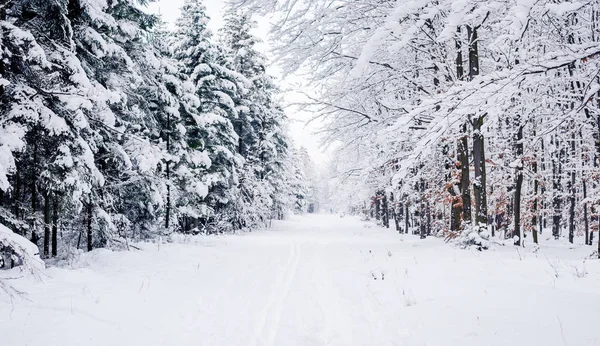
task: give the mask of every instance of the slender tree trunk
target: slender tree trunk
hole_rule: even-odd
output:
[[[486,182],[485,148],[484,143],[484,138],[481,132],[483,123],[483,115],[474,120],[473,125],[473,152],[474,172],[475,174],[473,187],[475,200],[475,225],[487,225],[487,205]]]
[[[238,122],[238,135],[239,133],[238,140],[238,151],[241,156],[245,158],[246,158],[247,155],[245,155],[243,136],[244,138],[243,130],[244,132],[243,123],[240,119]]]
[[[541,153],[540,157],[541,171],[546,173],[545,150],[544,139],[540,137]],[[542,197],[545,196],[546,189],[545,184],[542,184],[541,189],[541,194],[542,198],[540,198],[540,206],[539,204],[540,209],[545,210],[546,204],[545,199]],[[543,230],[546,226],[546,217],[545,213],[540,213],[539,234],[543,234]]]
[[[537,209],[538,211],[538,202],[539,198],[538,193],[539,188],[538,171],[537,156],[534,152],[533,158],[532,169],[534,176],[534,190],[532,210],[532,220],[531,218],[532,225],[532,232],[533,242],[538,245],[538,233],[537,228],[538,214]],[[533,135],[535,138],[536,134],[535,124],[534,125]]]
[[[44,191],[43,196],[44,194],[44,232],[43,251],[45,259],[50,257],[50,248],[51,226],[51,221],[50,217],[51,207],[51,196],[49,191]]]
[[[420,184],[420,192],[421,196],[420,201],[419,215],[420,231],[420,238],[425,240],[426,236],[426,224],[425,217],[426,219],[425,192],[425,183],[423,179],[421,179]]]
[[[462,80],[464,76],[463,58],[462,53],[462,41],[460,40],[461,34],[461,28],[459,25],[457,28],[457,39],[455,42],[457,52],[456,63],[457,80]]]
[[[537,156],[534,155],[533,161],[532,168],[534,175],[534,192],[532,210],[532,232],[533,242],[538,245],[538,233],[537,228],[538,214],[537,209],[538,211],[538,203],[539,195],[538,197],[539,182],[537,174],[538,174]],[[535,137],[535,132],[534,135]]]
[[[575,134],[573,131],[571,139],[571,158],[572,164],[569,185],[570,198],[569,219],[569,242],[572,243],[574,242],[575,225],[575,215],[576,193],[575,180],[576,176],[575,169]]]
[[[34,141],[33,146],[33,162],[31,182],[31,198],[32,218],[31,227],[32,233],[31,238],[31,242],[37,245],[39,238],[36,231],[37,226],[36,222],[37,216],[38,203],[37,192],[37,168],[38,164],[37,141]]]
[[[431,234],[432,229],[431,216],[431,206],[429,201],[427,201],[426,209],[427,211],[427,236],[430,236]]]
[[[553,235],[555,239],[559,239],[561,231],[562,211],[562,188],[561,184],[562,166],[561,159],[562,161],[562,154],[563,150],[557,148],[552,164],[553,164],[553,206],[554,210],[553,215]],[[558,144],[556,138],[554,140],[558,147]]]
[[[408,234],[409,232],[409,228],[410,224],[409,223],[409,206],[408,202],[406,203],[405,204],[405,233]]]
[[[171,198],[170,167],[170,162],[166,162],[167,178],[167,192],[166,203],[165,228],[168,232],[170,226],[171,210]]]
[[[469,183],[470,185],[470,180],[468,146],[467,128],[466,124],[463,124],[462,129],[463,134],[458,143],[458,157],[460,164],[460,187],[462,204],[463,228],[472,221],[471,209],[471,201]]]
[[[469,41],[469,79],[472,80],[475,76],[479,75],[479,66],[478,45],[478,35],[477,31],[479,27],[477,26],[472,28],[471,26],[467,26],[467,34]]]
[[[21,165],[17,157],[15,160],[15,176],[14,197],[13,196],[14,207],[13,205],[15,217],[17,219],[22,219],[21,206],[21,184],[22,186],[21,177]]]
[[[598,22],[600,22],[600,10],[596,2],[592,11],[592,41],[597,42],[599,37],[597,36],[598,30]],[[596,121],[597,131],[595,131],[596,137],[595,146],[596,144],[596,151],[594,157],[594,167],[598,167],[598,160],[600,160],[600,115],[597,115]],[[598,247],[597,249],[598,257],[600,260],[600,215],[597,215],[598,221]],[[600,107],[600,91],[596,95],[596,107]],[[593,245],[593,232],[590,235],[590,245]],[[597,185],[594,179],[592,185],[593,188]],[[594,207],[592,204],[592,213],[594,213]],[[596,78],[597,83],[600,79],[600,78]]]
[[[92,229],[93,207],[91,199],[91,195],[87,204],[87,251],[92,251],[93,249],[93,235]]]
[[[395,227],[396,231],[401,233],[401,227],[399,223],[399,220],[398,207],[396,204],[395,200],[394,195],[393,193],[390,193],[390,202],[392,206],[393,210],[392,217],[393,215]]]
[[[516,155],[519,162],[516,168],[516,179],[514,199],[514,229],[513,236],[517,237],[514,243],[515,245],[520,246],[523,242],[523,235],[521,231],[521,198],[523,178],[523,165],[522,161],[523,153],[523,127],[518,116],[517,121],[517,132],[515,137],[516,143]]]
[[[165,227],[166,231],[169,230],[171,214],[171,191],[170,168],[170,156],[166,163],[167,192],[166,200]],[[170,112],[167,112],[167,127],[166,148],[168,153],[170,154],[171,148],[170,138],[171,136],[171,119]]]
[[[6,19],[6,6],[2,6],[1,8],[0,6],[0,21],[5,21]],[[5,76],[6,74],[5,68],[4,59],[0,59],[0,75]],[[0,99],[4,96],[5,88],[3,84],[0,84]]]
[[[380,196],[381,197],[379,192],[377,192],[375,196],[375,217],[377,221],[381,220],[381,200]]]
[[[58,221],[58,196],[55,192],[53,200],[53,206],[52,208],[53,212],[52,223],[51,246],[51,253],[52,257],[56,257],[57,255],[57,243]]]
[[[384,191],[383,193],[382,203],[383,213],[383,223],[386,228],[389,228],[389,214],[387,198],[387,195]]]
[[[585,240],[585,244],[588,245],[592,245],[590,240],[589,233],[588,212],[588,205],[587,201],[585,202],[584,203],[584,210],[583,208],[584,214],[584,224]],[[584,201],[587,197],[587,183],[585,179],[583,181],[583,195]]]
[[[583,210],[584,226],[585,244],[588,245],[590,241],[589,236],[588,210],[587,195],[587,184],[586,169],[588,157],[585,152],[581,152],[581,163],[582,171],[581,175],[583,195]],[[580,128],[579,133],[579,143],[580,147],[583,147],[584,143],[583,133]],[[589,111],[586,108],[585,112],[587,117],[590,117]]]
[[[471,222],[470,198],[470,194],[468,186],[469,184],[469,171],[468,166],[469,162],[468,155],[468,142],[466,132],[466,125],[462,125],[463,136],[458,140],[457,147],[457,159],[460,165],[460,178],[459,189],[461,193],[461,199],[460,204],[462,205],[459,212],[465,222]],[[455,42],[457,52],[456,63],[456,72],[458,80],[462,80],[465,74],[464,70],[462,50],[461,31],[461,27],[457,26],[457,38]],[[460,216],[458,219],[454,220],[458,225],[457,230],[463,226]]]

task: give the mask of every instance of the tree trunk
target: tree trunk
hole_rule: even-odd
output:
[[[382,204],[382,209],[383,225],[387,228],[389,228],[389,214],[387,198],[387,194],[384,192],[383,191]]]
[[[555,156],[552,163],[553,167],[553,229],[553,235],[555,239],[559,239],[561,230],[562,210],[562,188],[561,184],[562,166],[561,159],[562,161],[562,150],[557,148],[556,151]],[[557,146],[558,145],[556,138],[554,140]]]
[[[7,6],[3,6],[1,7],[0,8],[0,21],[5,21],[7,16],[5,15],[7,14],[6,9]],[[4,59],[0,59],[0,75],[2,76],[6,76],[5,66],[4,62],[5,60]],[[3,84],[0,84],[0,99],[4,96],[5,88]]]
[[[475,179],[473,186],[475,198],[475,225],[487,225],[487,207],[486,184],[485,154],[484,137],[482,131],[483,122],[485,115],[481,115],[473,120],[473,154]],[[469,41],[469,80],[473,80],[479,73],[478,38],[477,27],[467,26],[467,33]]]
[[[17,157],[15,160],[15,177],[14,198],[13,196],[14,204],[14,213],[16,219],[21,219],[23,215],[22,216],[21,209],[21,184],[22,186],[21,177],[22,172],[21,169],[21,165]]]
[[[575,180],[576,176],[575,169],[575,134],[573,131],[571,138],[571,158],[572,164],[569,185],[570,198],[569,219],[569,242],[572,243],[574,242],[575,225],[575,211],[576,195]]]
[[[534,152],[533,158],[532,169],[534,176],[534,190],[532,210],[532,214],[533,214],[531,222],[532,222],[532,232],[533,242],[538,245],[538,233],[537,228],[538,214],[537,209],[538,211],[538,202],[539,198],[538,194],[539,186],[538,171],[537,156]],[[535,127],[533,131],[533,136],[536,137],[536,132]]]
[[[92,251],[93,249],[93,241],[92,236],[93,238],[92,228],[93,208],[91,200],[91,196],[90,199],[88,203],[87,204],[87,251]]]
[[[381,197],[379,192],[377,192],[375,196],[375,217],[377,221],[381,220],[381,200],[380,196]]]
[[[392,193],[390,193],[390,202],[393,208],[393,215],[395,226],[396,231],[400,233],[402,233],[402,230],[399,222],[400,220],[399,219],[398,206],[397,206],[395,201],[394,194]]]
[[[540,160],[541,168],[542,172],[546,172],[545,151],[544,139],[540,137],[541,153]],[[541,213],[540,217],[539,228],[539,234],[543,234],[543,230],[546,226],[547,221],[545,213]],[[545,198],[540,199],[539,208],[545,210],[546,205]],[[546,185],[542,183],[541,190],[541,196],[545,196],[546,189]]]
[[[405,233],[408,234],[409,232],[409,228],[410,224],[409,223],[409,206],[408,202],[406,203],[405,204]]]
[[[460,191],[460,185],[457,186],[453,180],[453,172],[457,169],[456,162],[457,158],[450,155],[450,147],[446,141],[446,143],[443,148],[443,152],[446,157],[446,164],[445,168],[447,172],[446,175],[446,185],[448,194],[451,196],[450,201],[450,230],[453,232],[457,232],[460,227],[460,218],[461,208],[459,203],[460,199],[457,194],[457,191]]]
[[[467,34],[469,41],[469,79],[471,80],[477,75],[479,75],[479,66],[478,45],[478,35],[477,31],[479,26],[472,28],[471,26],[467,26]]]
[[[462,80],[464,75],[463,59],[462,52],[462,42],[460,41],[461,33],[461,28],[459,25],[457,28],[457,38],[458,38],[455,42],[457,52],[456,63],[457,80]]]
[[[466,226],[472,221],[471,212],[471,207],[470,190],[469,186],[470,182],[469,170],[468,139],[466,132],[467,132],[467,128],[466,124],[463,124],[462,129],[463,134],[458,143],[458,157],[460,164],[460,187],[462,203],[462,217],[463,222],[462,227]]]
[[[485,150],[483,134],[481,132],[483,121],[483,115],[473,121],[473,154],[474,170],[475,176],[473,185],[475,201],[475,225],[487,225],[487,205],[486,182]]]
[[[425,217],[426,219],[425,202],[425,183],[423,179],[421,179],[420,184],[420,192],[421,196],[420,201],[419,215],[420,227],[420,238],[425,240],[426,236],[426,224]]]
[[[171,190],[169,173],[169,169],[170,163],[168,162],[166,163],[167,171],[167,194],[166,203],[165,224],[165,228],[168,232],[170,226],[171,210]]]
[[[54,194],[53,203],[53,212],[52,223],[51,246],[51,253],[52,257],[56,257],[57,255],[57,242],[58,220],[58,197],[56,193]]]
[[[31,169],[32,174],[31,179],[31,186],[30,184],[31,192],[31,201],[32,215],[31,228],[32,232],[31,237],[31,242],[37,245],[39,238],[36,232],[37,225],[36,222],[37,215],[36,215],[38,207],[37,202],[37,168],[38,164],[37,145],[37,141],[34,141],[33,148],[33,166]]]
[[[534,175],[534,192],[532,210],[532,232],[533,242],[538,245],[538,233],[537,229],[538,215],[538,203],[539,195],[538,197],[539,182],[537,174],[538,172],[537,158],[534,154],[532,168]],[[535,132],[534,135],[535,137]]]
[[[588,205],[587,201],[585,202],[584,203],[584,224],[585,240],[585,244],[588,245],[592,245],[591,242],[589,235],[588,211]],[[587,197],[587,184],[585,178],[583,181],[583,197],[585,201]]]
[[[427,201],[426,209],[427,211],[427,236],[430,236],[431,234],[432,229],[431,216],[431,206],[429,201]]]
[[[50,258],[50,241],[51,231],[50,227],[51,227],[50,213],[51,209],[50,206],[51,194],[49,191],[44,191],[43,196],[44,194],[44,234],[43,249],[43,253],[45,258]]]
[[[166,166],[167,190],[166,203],[165,228],[167,232],[169,230],[171,214],[171,192],[170,169],[170,157],[167,159]],[[171,123],[170,112],[167,112],[167,130],[166,145],[167,153],[171,154],[170,153],[171,146],[170,141],[171,127]]]
[[[469,182],[468,165],[468,142],[466,136],[466,125],[463,125],[462,131],[464,136],[459,139],[457,146],[457,159],[460,165],[460,175],[459,190],[461,193],[460,209],[453,213],[453,219],[451,224],[451,228],[455,227],[458,231],[463,225],[461,220],[471,220],[470,203],[470,195],[468,187]],[[458,81],[464,79],[464,70],[462,50],[461,31],[461,27],[457,26],[457,38],[455,42],[457,54],[456,61],[456,72]],[[459,217],[455,218],[456,213]]]
[[[521,198],[523,178],[523,164],[522,160],[523,154],[523,127],[520,122],[519,116],[517,119],[517,132],[515,137],[516,143],[516,155],[519,162],[516,168],[516,179],[514,199],[514,227],[513,236],[517,237],[514,243],[517,247],[523,244],[523,236],[521,230]]]

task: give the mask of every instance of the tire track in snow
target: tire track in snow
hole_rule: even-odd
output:
[[[325,247],[314,251],[320,251],[320,257],[315,256],[314,261],[314,278],[317,294],[318,305],[323,315],[324,338],[320,345],[353,345],[353,330],[349,330],[347,326],[354,326],[351,316],[351,311],[348,310],[348,305],[345,305],[340,299],[342,295],[339,287],[339,283],[332,279],[333,271],[326,257],[329,250]]]
[[[298,269],[298,264],[300,261],[300,247],[298,243],[295,243],[291,246],[289,258],[285,266],[284,272],[277,278],[277,283],[273,292],[269,295],[269,299],[266,307],[263,313],[257,335],[253,344],[254,345],[272,346],[279,330],[279,326],[283,312],[284,304],[290,293],[291,288]]]
[[[284,269],[283,268],[282,273],[277,276],[275,280],[275,284],[267,299],[265,307],[262,311],[260,316],[259,323],[255,331],[253,339],[254,340],[250,345],[254,346],[258,346],[263,337],[263,334],[267,324],[268,315],[270,310],[274,303],[276,299],[276,295],[280,290],[282,285],[282,281],[288,268],[292,262],[294,257],[294,247],[291,247],[290,249],[288,258],[285,265],[283,265]]]
[[[289,295],[294,278],[295,278],[300,258],[299,244],[295,243],[291,246],[290,255],[283,272],[278,278],[274,290],[269,296],[266,308],[264,309],[258,329],[252,345],[272,346],[278,331],[283,311],[285,301]]]

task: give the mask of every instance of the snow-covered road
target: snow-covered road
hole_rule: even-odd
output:
[[[312,215],[278,223],[272,229],[248,234],[216,237],[196,237],[188,244],[144,245],[144,251],[120,252],[94,251],[73,264],[77,269],[50,268],[42,284],[26,277],[11,282],[28,293],[27,299],[10,300],[0,294],[0,345],[60,346],[79,345],[204,345],[209,346],[382,345],[545,345],[600,345],[598,313],[600,309],[600,265],[597,260],[582,261],[590,248],[569,249],[550,245],[536,252],[505,247],[486,252],[456,249],[435,238],[424,240],[371,226],[354,218],[331,215]]]

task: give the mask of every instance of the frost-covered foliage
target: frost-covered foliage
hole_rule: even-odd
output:
[[[447,239],[451,240],[453,244],[459,247],[463,248],[474,247],[479,250],[489,249],[490,245],[490,239],[491,235],[487,229],[487,227],[476,226],[472,227],[469,227],[463,230],[456,238],[448,237]]]
[[[203,165],[206,173],[203,183],[206,187],[206,193],[211,192],[208,200],[210,208],[216,212],[234,198],[230,190],[238,182],[238,170],[241,160],[236,149],[239,137],[234,128],[232,122],[238,115],[234,100],[241,93],[240,86],[246,81],[228,68],[222,49],[213,42],[211,30],[207,27],[209,19],[203,1],[193,0],[186,0],[181,10],[181,15],[177,21],[173,42],[174,57],[179,62],[182,73],[188,76],[187,82],[194,94],[194,112],[187,120],[186,125],[193,130],[187,133],[188,145],[192,148],[206,152],[205,160],[196,159],[197,164]]]
[[[466,229],[471,224],[488,224],[493,231],[522,241],[524,232],[533,232],[534,242],[539,232],[553,227],[554,238],[568,233],[571,242],[578,232],[583,235],[597,229],[598,212],[597,186],[600,128],[600,80],[600,6],[598,2],[544,1],[486,1],[470,0],[416,1],[400,0],[327,2],[315,0],[286,1],[272,0],[233,0],[236,4],[272,14],[275,52],[285,72],[309,71],[311,86],[307,87],[305,109],[314,111],[325,118],[327,141],[338,144],[337,176],[348,199],[345,204],[354,209],[370,209],[376,214],[392,212],[402,219],[397,228],[428,234]],[[369,192],[367,196],[355,193],[358,187]]]
[[[234,63],[233,53],[225,43],[216,43],[206,26],[208,21],[202,1],[186,1],[175,33],[168,32],[159,17],[145,13],[143,7],[148,1],[118,0],[15,0],[0,5],[0,222],[39,246],[44,257],[66,256],[75,249],[114,246],[119,247],[131,240],[149,239],[173,232],[201,231],[205,228],[221,230],[242,228],[235,220],[245,218],[239,213],[260,214],[261,223],[254,222],[243,227],[256,227],[293,205],[287,200],[296,194],[284,183],[295,170],[288,165],[287,140],[283,134],[285,118],[276,101],[271,96],[257,97],[254,84],[255,71]],[[254,118],[266,118],[265,133],[250,136],[233,124],[251,109]],[[250,159],[239,151],[241,147],[261,148],[265,161],[249,166]],[[266,172],[259,183],[242,186],[240,177],[255,177],[259,169]],[[235,207],[243,193],[248,209]]]
[[[21,270],[26,270],[32,275],[37,278],[45,270],[45,265],[39,255],[39,249],[35,245],[25,238],[16,234],[4,225],[0,224],[0,269],[8,270],[18,265]],[[12,295],[18,292],[0,277],[0,291]]]
[[[39,255],[39,249],[33,244],[25,238],[12,232],[10,229],[0,224],[0,254],[2,254],[3,267],[8,268],[15,266],[21,266],[25,269],[36,275],[40,273],[44,270],[45,266]]]
[[[235,222],[241,228],[262,224],[269,218],[283,219],[285,210],[294,209],[299,210],[298,206],[304,184],[301,177],[296,176],[297,169],[294,165],[294,158],[289,146],[290,141],[285,134],[286,116],[276,100],[278,89],[273,80],[267,73],[266,58],[256,50],[255,46],[259,40],[250,33],[256,24],[247,13],[232,11],[226,14],[225,23],[220,35],[226,58],[226,64],[238,77],[238,93],[234,99],[236,115],[232,122],[239,137],[237,152],[243,159],[239,184],[236,191],[236,200],[231,203],[230,211],[234,216]]]

